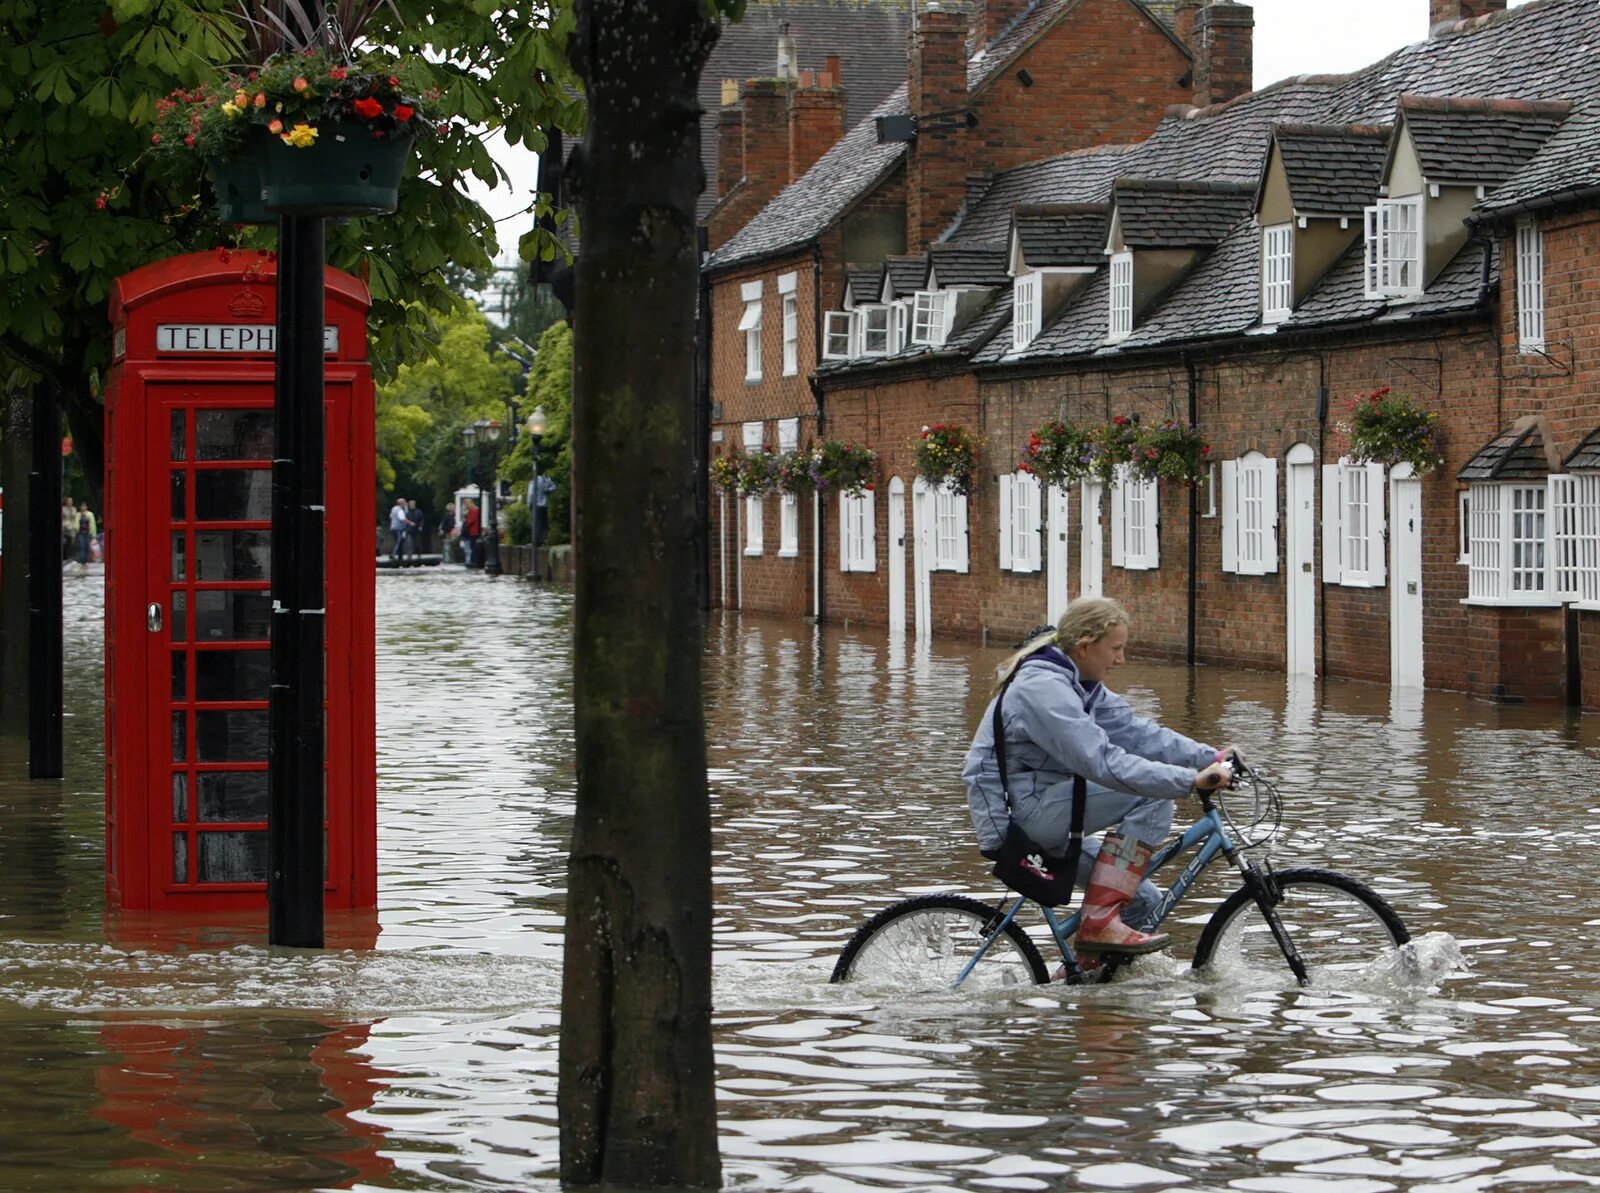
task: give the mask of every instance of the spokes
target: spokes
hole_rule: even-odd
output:
[[[986,934],[999,924],[986,924],[978,915],[952,908],[932,908],[911,912],[881,927],[856,956],[849,975],[854,980],[903,988],[929,990],[950,988],[981,947]],[[963,984],[963,988],[987,988],[1033,984],[1030,965],[1007,934],[996,939]]]
[[[1282,901],[1274,908],[1301,957],[1313,984],[1324,984],[1341,976],[1353,976],[1384,958],[1395,945],[1393,934],[1376,911],[1355,893],[1329,885],[1302,882],[1282,886]],[[1228,923],[1217,943],[1214,962],[1223,967],[1284,970],[1284,956],[1259,908],[1252,902],[1243,904]]]

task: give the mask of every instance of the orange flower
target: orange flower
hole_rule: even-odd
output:
[[[309,89],[309,84],[305,77],[301,76],[297,76],[293,81],[292,87],[297,91],[305,91]]]

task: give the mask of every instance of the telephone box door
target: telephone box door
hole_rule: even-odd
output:
[[[149,801],[149,855],[171,857],[165,903],[205,905],[209,896],[260,891],[267,877],[267,780],[273,417],[271,384],[151,384],[148,389],[147,458],[167,465],[148,469],[145,650],[149,685],[147,741],[171,746],[150,749],[149,791],[170,791],[170,801]],[[334,905],[346,902],[353,864],[350,800],[326,800],[327,896]],[[327,522],[327,587],[348,592],[354,519],[340,518]],[[327,460],[348,459],[350,454],[349,387],[329,381],[327,406]],[[349,641],[349,601],[328,601],[327,633],[332,642]],[[349,754],[332,751],[324,790],[350,791]],[[350,741],[346,701],[329,702],[327,736],[330,743]],[[340,682],[327,683],[329,693],[345,690]]]

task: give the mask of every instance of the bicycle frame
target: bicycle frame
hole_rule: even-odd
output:
[[[1222,854],[1238,866],[1248,886],[1255,892],[1276,939],[1301,985],[1308,981],[1305,967],[1270,906],[1275,900],[1266,893],[1254,868],[1245,861],[1230,837],[1221,813],[1208,794],[1202,794],[1203,814],[1182,836],[1154,853],[1147,875],[1153,875],[1179,854],[1195,848],[1195,855],[1173,882],[1156,909],[1143,926],[1147,929],[1162,924],[1206,869]],[[1040,906],[1060,953],[1070,981],[1082,980],[1083,972],[1068,942],[1077,930],[1082,910],[1060,917],[1053,908]],[[952,984],[957,990],[1028,900],[1018,895]]]

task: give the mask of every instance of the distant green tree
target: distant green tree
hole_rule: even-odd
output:
[[[515,280],[507,296],[506,331],[529,344],[535,344],[550,326],[567,318],[568,312],[547,283],[533,281],[531,277],[532,265],[519,261]]]
[[[564,320],[549,327],[540,338],[522,402],[524,417],[536,406],[544,406],[548,426],[539,446],[539,470],[558,486],[549,498],[547,544],[558,545],[570,541],[572,371],[573,337],[571,328]],[[521,495],[532,476],[532,437],[524,433],[501,469],[501,475],[513,483],[513,492]]]

